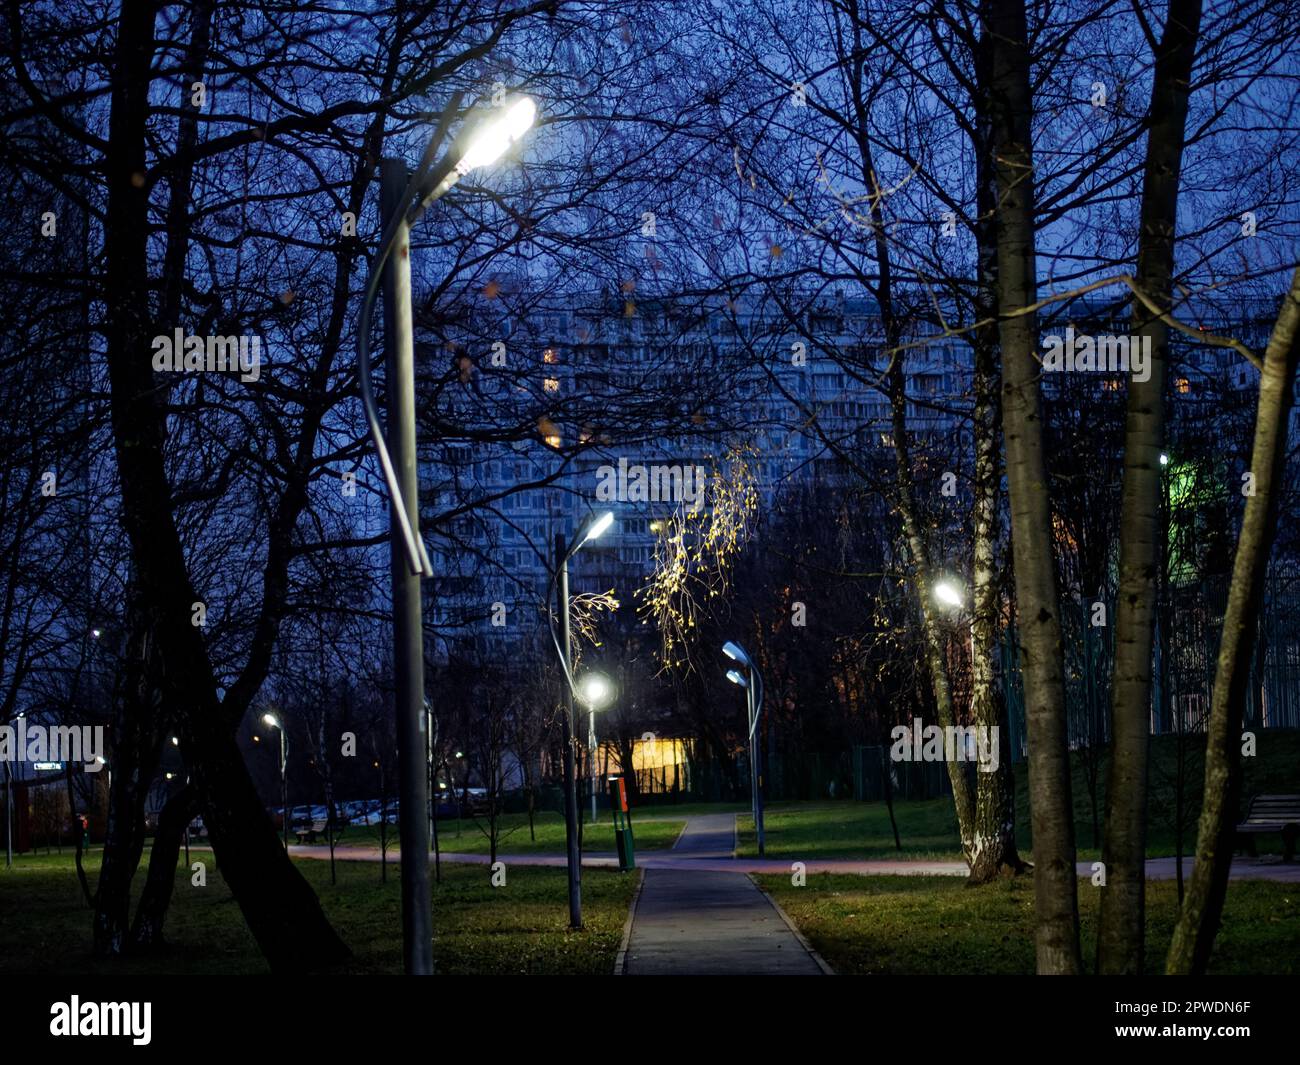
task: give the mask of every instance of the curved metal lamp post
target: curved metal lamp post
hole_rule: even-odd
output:
[[[403,855],[426,855],[429,849],[427,741],[424,698],[422,605],[418,578],[434,574],[419,531],[409,233],[412,225],[469,170],[492,164],[533,125],[537,108],[528,97],[511,97],[502,106],[469,123],[443,160],[435,166],[433,158],[459,105],[460,94],[454,94],[412,178],[401,160],[383,159],[381,165],[381,205],[384,228],[358,319],[358,378],[363,407],[390,496],[391,555],[397,731],[399,763],[399,839]],[[409,860],[401,864],[404,971],[408,974],[432,974],[432,918],[427,861]],[[370,379],[370,333],[372,309],[382,280],[385,290],[385,331],[388,437],[385,442]]]
[[[746,651],[737,642],[729,641],[723,645],[722,651],[746,671],[742,674],[738,669],[729,669],[726,675],[727,679],[745,690],[747,695],[749,756],[751,773],[751,802],[760,858],[765,852],[765,837],[763,815],[762,781],[760,772],[761,746],[761,734],[758,730],[763,704],[763,683],[761,673]]]

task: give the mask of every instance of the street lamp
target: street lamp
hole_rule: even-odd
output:
[[[947,579],[941,579],[933,586],[933,592],[936,599],[945,605],[959,608],[964,605],[964,597],[960,588],[953,582]]]
[[[570,921],[570,928],[582,929],[580,856],[578,847],[576,778],[573,743],[573,702],[575,686],[571,668],[571,632],[569,603],[568,562],[585,544],[601,536],[613,524],[613,512],[606,511],[588,518],[568,543],[562,532],[556,532],[554,545],[556,565],[548,586],[546,597],[548,604],[557,584],[561,634],[556,634],[553,624],[548,625],[559,657],[563,675],[562,742]]]
[[[409,239],[411,225],[470,170],[493,163],[534,124],[536,107],[527,97],[516,97],[466,125],[450,151],[435,165],[434,158],[461,99],[459,92],[452,97],[412,176],[402,161],[385,157],[381,163],[381,211],[384,227],[358,318],[358,383],[369,429],[390,495],[390,554],[394,633],[395,706],[399,777],[399,836],[401,851],[408,856],[428,854],[431,834],[428,822],[427,727],[424,711],[423,634],[420,576],[433,576],[433,568],[418,532],[419,516],[415,420],[414,354]],[[401,863],[404,971],[409,974],[429,976],[433,972],[431,898],[426,861],[410,860]],[[385,441],[370,380],[370,319],[381,281],[385,290],[385,337],[388,437]]]
[[[598,672],[592,672],[585,675],[580,683],[581,698],[588,708],[589,716],[588,748],[589,756],[589,775],[591,783],[591,818],[594,825],[597,820],[597,808],[596,737],[594,725],[596,711],[604,708],[610,701],[613,695],[613,687],[608,677]]]
[[[965,598],[964,591],[959,584],[947,578],[942,578],[934,584],[932,591],[936,600],[946,606],[961,610],[965,608]],[[972,613],[969,626],[970,632],[971,668],[974,671],[975,655],[975,640],[974,617]]]
[[[290,814],[288,804],[287,777],[287,743],[286,732],[280,720],[273,714],[269,712],[263,715],[263,721],[268,727],[275,728],[279,734],[280,768],[283,818],[282,816],[284,845],[287,852],[288,845]]]
[[[763,684],[761,674],[756,665],[745,650],[736,642],[727,640],[722,649],[725,655],[745,670],[743,674],[738,669],[729,669],[725,675],[728,680],[745,690],[747,699],[748,723],[748,741],[751,775],[751,802],[760,858],[765,854],[765,836],[763,816],[762,785],[759,766],[761,739],[758,727],[763,705]]]

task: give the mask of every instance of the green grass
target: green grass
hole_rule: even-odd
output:
[[[808,877],[806,887],[793,887],[789,876],[761,876],[760,881],[837,973],[895,975],[933,974],[954,975],[1033,974],[1033,883],[1027,876],[968,889],[959,878],[886,876],[818,875]],[[1232,882],[1209,971],[1216,974],[1300,974],[1300,885],[1258,881]],[[1152,973],[1161,972],[1177,912],[1176,884],[1162,881],[1148,883],[1146,968]],[[1093,958],[1100,889],[1082,878],[1079,885],[1084,962]]]
[[[895,858],[961,860],[954,809],[950,798],[894,803],[903,851],[896,850],[885,803],[834,802],[773,804],[764,811],[765,856],[774,858],[807,859],[886,859]],[[738,816],[738,852],[741,857],[757,857],[757,843],[751,815]]]
[[[583,870],[583,932],[568,931],[566,870],[508,865],[505,886],[492,888],[486,866],[443,864],[443,883],[432,887],[437,971],[450,974],[604,974],[611,971],[635,885],[635,876],[597,869]],[[262,974],[268,970],[210,854],[194,858],[208,861],[207,887],[192,887],[188,870],[178,869],[175,894],[165,931],[170,945],[160,956],[99,962],[89,955],[91,912],[82,899],[70,856],[18,856],[14,869],[0,872],[0,974]],[[344,971],[359,973],[400,973],[401,967],[399,866],[390,863],[387,882],[381,884],[379,863],[337,863],[338,884],[330,885],[329,863],[307,859],[296,864],[315,889],[331,922],[356,955]],[[98,872],[99,851],[87,857],[87,871],[93,889]]]
[[[647,804],[634,807],[632,813],[634,825],[642,823],[648,819],[680,819],[685,817],[721,813],[749,811],[749,801],[744,802],[722,802],[714,803],[700,802],[673,804],[669,803],[659,803]]]
[[[506,857],[512,854],[564,853],[566,845],[563,816],[550,811],[535,814],[535,839],[531,838],[526,814],[502,815],[497,853]],[[438,825],[440,851],[448,853],[488,854],[487,820],[466,818],[439,820]],[[683,819],[642,822],[635,814],[633,823],[635,844],[637,851],[666,849],[672,846],[684,827]],[[597,825],[587,823],[583,830],[583,852],[616,852],[613,828],[606,813]],[[340,846],[379,846],[379,826],[348,826],[340,839]],[[397,853],[396,826],[389,826],[390,856]]]
[[[895,802],[902,851],[895,851],[887,809],[883,802],[861,803],[846,800],[816,803],[774,803],[765,812],[766,855],[795,860],[912,858],[961,860],[953,802],[948,797],[924,801]],[[1257,732],[1257,756],[1243,759],[1243,805],[1255,793],[1300,793],[1300,731]],[[1150,763],[1148,857],[1168,857],[1176,854],[1174,778],[1178,749],[1176,736],[1152,740]],[[1077,753],[1072,758],[1072,789],[1079,860],[1098,860],[1101,850],[1095,845],[1085,763]],[[1186,784],[1192,795],[1186,804],[1183,854],[1193,853],[1203,776],[1204,736],[1185,738]],[[1017,845],[1026,859],[1032,854],[1026,765],[1016,765]],[[746,812],[738,818],[739,854],[748,858],[758,855],[752,819]],[[1282,854],[1281,835],[1260,834],[1254,838],[1260,854]],[[1102,751],[1099,772],[1098,818],[1104,817],[1105,755]]]

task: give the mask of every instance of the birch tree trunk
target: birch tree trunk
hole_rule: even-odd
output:
[[[1000,491],[998,374],[992,338],[982,339],[975,351],[973,562],[972,589],[972,713],[974,724],[998,743],[998,768],[987,772],[982,765],[977,772],[973,839],[969,884],[984,883],[1005,874],[1019,874],[1025,870],[1025,863],[1020,859],[1015,838],[1015,797],[1009,743],[1003,742],[1007,729],[1005,701],[997,697],[993,664],[998,628],[998,592],[995,551],[998,532],[998,500]]]
[[[917,516],[912,481],[912,468],[906,417],[906,401],[901,353],[895,350],[887,376],[892,415],[892,430],[895,458],[896,499],[902,520],[905,540],[912,565],[912,583],[918,598],[921,612],[926,664],[935,701],[937,723],[945,729],[956,724],[944,646],[944,633],[935,611],[929,549]],[[974,850],[974,806],[963,763],[949,758],[947,765],[963,853],[969,865],[972,861]],[[899,342],[895,331],[886,326],[891,348]]]
[[[1015,791],[1005,699],[998,698],[994,665],[999,621],[996,547],[999,539],[999,506],[1001,489],[1000,372],[997,360],[998,328],[989,326],[978,331],[974,345],[973,419],[974,469],[972,527],[972,713],[975,725],[997,737],[999,759],[997,771],[977,773],[973,859],[968,883],[979,884],[1005,874],[1019,875],[1027,868],[1019,856],[1015,836]],[[976,44],[977,123],[973,139],[978,171],[976,197],[978,216],[975,223],[979,284],[975,310],[980,321],[997,317],[997,283],[996,170],[992,153],[990,90],[992,40],[986,36]]]
[[[1168,327],[1134,300],[1132,334],[1151,340],[1150,377],[1145,381],[1131,380],[1128,385],[1120,540],[1119,590],[1115,622],[1115,661],[1111,711],[1111,739],[1102,858],[1107,884],[1102,892],[1096,969],[1103,974],[1141,974],[1144,954],[1144,906],[1149,726],[1152,692],[1152,656],[1163,529],[1161,452],[1164,446]],[[1191,76],[1201,20],[1201,0],[1170,0],[1166,25],[1155,58],[1142,203],[1136,281],[1144,293],[1162,308],[1169,308],[1172,292],[1178,192]]]
[[[1078,974],[1081,970],[1072,802],[1064,696],[1062,639],[1043,449],[1036,314],[1021,312],[1037,298],[1034,220],[1034,177],[1030,126],[1032,103],[1025,13],[1022,0],[985,0],[985,32],[992,37],[992,135],[996,170],[999,328],[1003,367],[1003,418],[1029,757],[1029,782],[1033,839],[1037,971],[1042,974]]]
[[[891,406],[891,433],[895,462],[895,499],[902,521],[905,542],[912,567],[912,582],[921,610],[926,665],[935,702],[937,723],[946,730],[956,723],[944,645],[945,633],[934,608],[932,563],[927,539],[920,521],[915,498],[902,350],[903,327],[893,302],[892,265],[881,196],[872,198],[869,214],[873,225],[873,241],[879,274],[875,295],[880,309],[886,345],[892,359],[886,372],[886,386]],[[962,762],[949,759],[947,766],[964,858],[970,865],[974,852],[974,804]],[[861,77],[855,75],[856,132],[866,188],[876,188],[876,174],[871,143],[866,126],[869,110],[861,95]]]
[[[1166,972],[1178,975],[1205,973],[1219,925],[1232,858],[1241,778],[1239,748],[1244,705],[1263,587],[1284,483],[1287,442],[1300,345],[1300,267],[1295,272],[1267,347],[1262,373],[1250,472],[1254,479],[1254,494],[1248,496],[1236,553],[1218,655],[1207,736],[1204,791],[1194,868],[1167,957]]]

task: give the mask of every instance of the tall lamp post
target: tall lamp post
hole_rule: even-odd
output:
[[[765,839],[763,814],[762,782],[759,768],[761,757],[761,734],[758,730],[763,704],[763,684],[761,674],[756,665],[746,651],[735,641],[727,641],[722,648],[725,655],[744,669],[745,675],[733,668],[726,673],[727,679],[746,690],[748,717],[748,741],[751,772],[751,802],[760,858],[765,852]]]
[[[580,859],[577,826],[578,810],[573,732],[573,703],[575,686],[571,666],[571,631],[569,602],[568,561],[589,541],[598,538],[613,524],[613,512],[607,511],[591,517],[581,526],[571,541],[567,542],[562,532],[555,535],[555,568],[548,587],[546,599],[550,602],[553,589],[558,585],[558,605],[561,631],[558,637],[552,624],[550,628],[562,669],[562,690],[563,708],[561,716],[570,927],[576,930],[582,928]]]
[[[404,855],[427,855],[431,846],[428,816],[427,727],[424,711],[423,628],[419,579],[434,572],[420,536],[415,421],[414,353],[409,244],[410,227],[469,171],[492,164],[533,125],[536,107],[528,97],[513,97],[466,126],[442,161],[433,163],[461,97],[457,94],[451,101],[413,176],[400,160],[385,158],[381,163],[381,205],[384,228],[358,319],[358,382],[370,433],[390,495],[390,545],[394,638],[395,707],[399,771],[399,841]],[[404,972],[414,975],[433,974],[432,919],[427,860],[401,863]],[[385,290],[385,339],[388,433],[386,442],[370,382],[370,319],[381,280]]]
[[[287,742],[285,729],[281,721],[272,713],[265,713],[262,720],[269,727],[275,728],[279,735],[279,755],[281,782],[281,791],[283,815],[282,822],[284,846],[287,852],[289,841],[290,813],[288,803],[287,778]]]
[[[598,672],[592,672],[583,677],[580,686],[582,700],[588,706],[589,722],[588,736],[589,774],[591,797],[591,819],[593,826],[597,821],[597,785],[595,717],[596,712],[608,705],[613,694],[613,689],[608,677]]]
[[[965,610],[966,602],[963,589],[956,581],[943,577],[933,585],[932,591],[935,599],[944,605],[958,611],[959,616]],[[975,617],[972,609],[969,619],[970,664],[972,691],[975,681],[976,640],[975,631]],[[968,739],[967,743],[968,749],[965,754],[969,757],[975,753],[968,748],[974,740]]]

